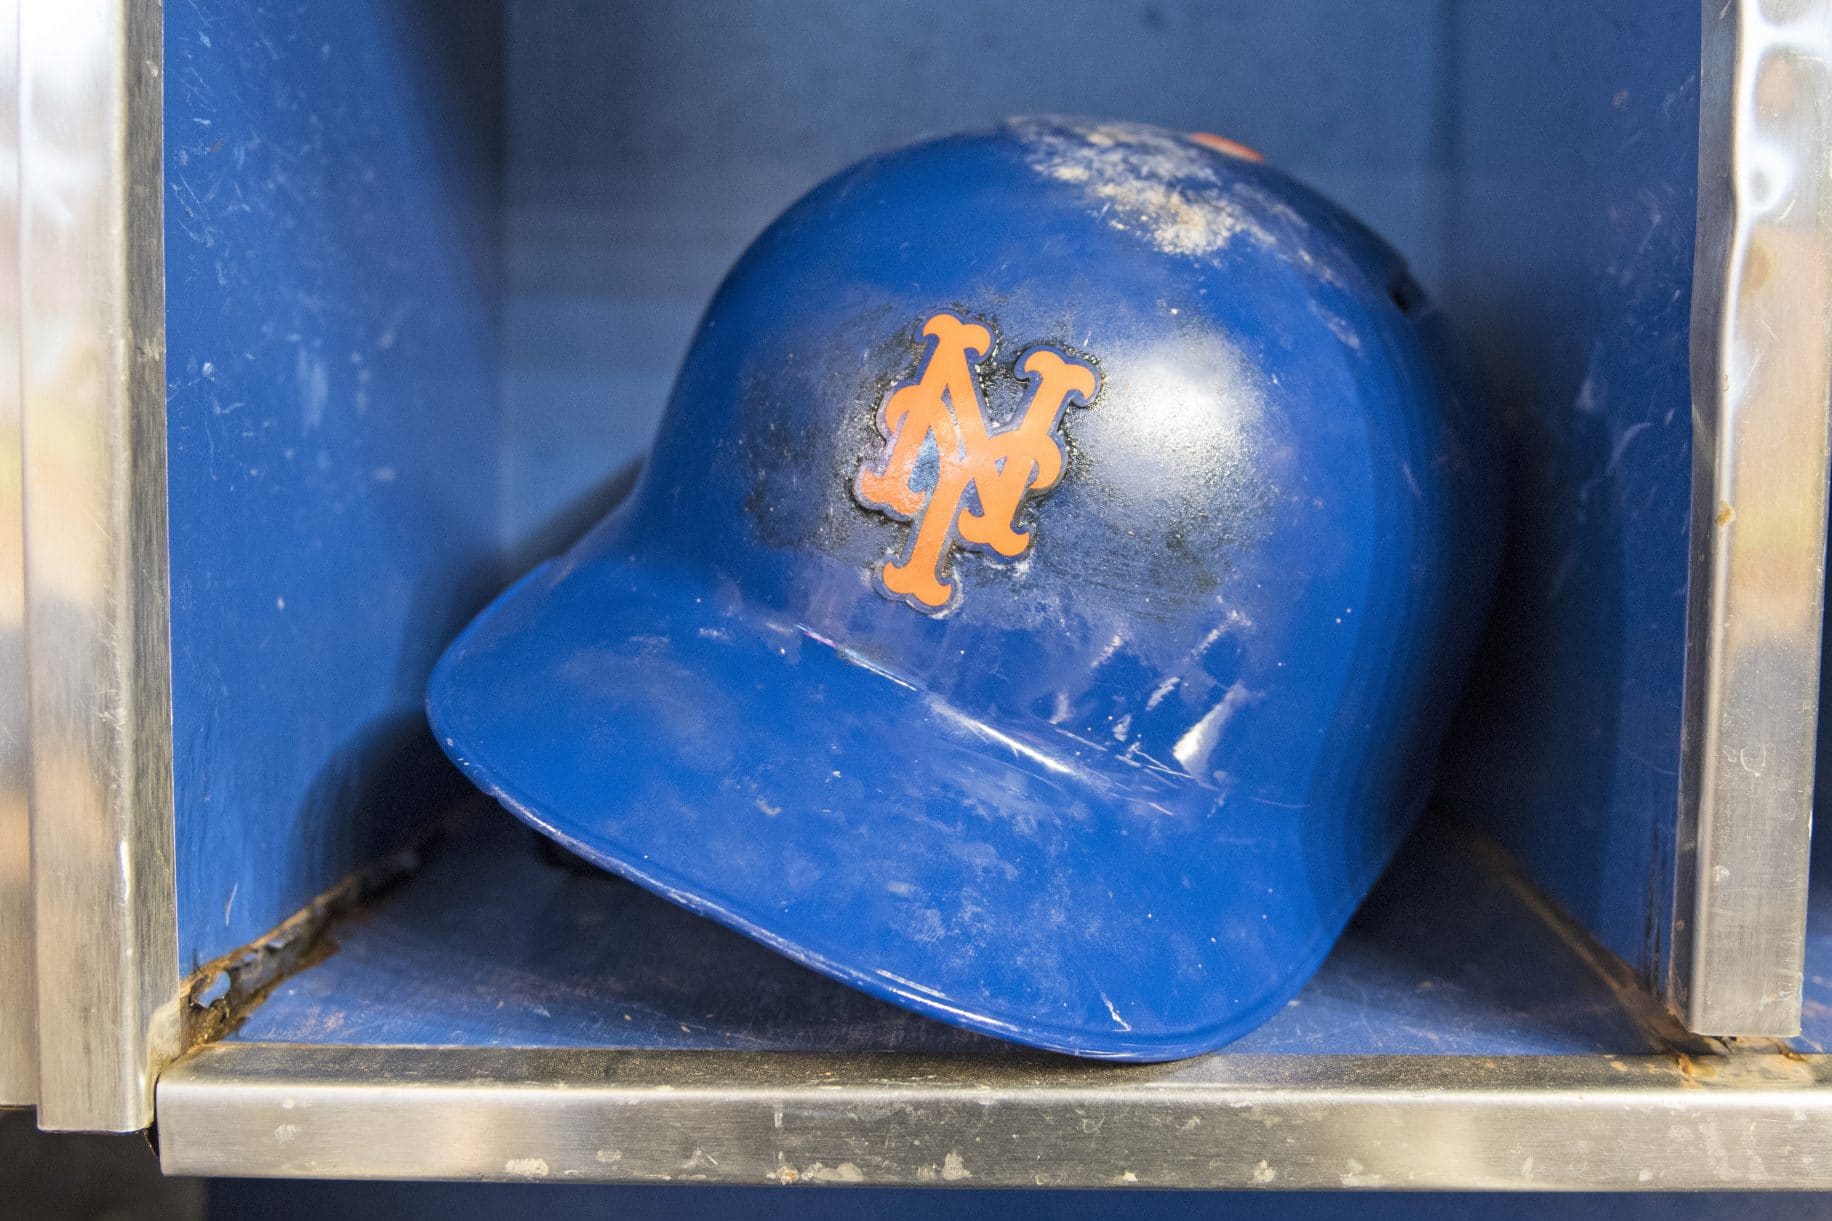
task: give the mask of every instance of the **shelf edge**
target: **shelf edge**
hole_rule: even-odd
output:
[[[168,1069],[157,1086],[157,1139],[167,1174],[359,1179],[366,1178],[619,1183],[661,1182],[1184,1188],[1601,1189],[1659,1190],[1832,1188],[1832,1058],[1748,1053],[1714,1057],[1213,1056],[1156,1067],[1081,1063],[1038,1055],[975,1057],[324,1046],[252,1043],[208,1045]]]

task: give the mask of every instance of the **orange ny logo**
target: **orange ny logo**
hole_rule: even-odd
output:
[[[876,462],[868,458],[857,472],[853,491],[861,505],[914,525],[903,557],[884,561],[877,572],[881,590],[921,611],[938,614],[956,604],[957,590],[948,579],[948,558],[955,542],[985,548],[1008,559],[1024,555],[1032,541],[1031,532],[1016,525],[1026,498],[1055,487],[1066,462],[1057,429],[1067,405],[1089,406],[1099,385],[1094,369],[1046,346],[1033,347],[1018,359],[1016,373],[1031,383],[1029,396],[1012,423],[994,432],[989,425],[973,371],[989,354],[993,339],[987,327],[943,311],[930,317],[922,328],[931,345],[914,379],[892,390],[878,410],[878,428],[888,444]],[[924,461],[926,444],[933,441],[934,470]],[[966,507],[969,488],[975,492],[976,507]]]

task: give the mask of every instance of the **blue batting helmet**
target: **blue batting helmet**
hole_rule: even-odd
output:
[[[1133,125],[1027,118],[874,156],[812,190],[757,239],[726,279],[699,326],[641,480],[630,499],[573,548],[505,592],[448,650],[433,677],[428,706],[437,735],[456,764],[511,811],[579,854],[831,976],[943,1020],[1044,1048],[1112,1059],[1170,1059],[1226,1044],[1282,1006],[1317,966],[1426,800],[1435,752],[1485,609],[1500,520],[1492,429],[1457,375],[1440,321],[1387,246],[1323,198],[1222,141]]]

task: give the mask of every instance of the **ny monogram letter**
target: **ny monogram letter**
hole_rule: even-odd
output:
[[[1057,428],[1067,405],[1089,406],[1099,385],[1094,369],[1045,346],[1031,349],[1018,360],[1016,372],[1031,384],[1030,395],[1015,419],[1006,428],[991,430],[973,373],[989,352],[993,337],[985,326],[943,311],[929,318],[922,327],[931,344],[914,380],[893,389],[878,410],[878,428],[888,444],[876,463],[868,458],[857,471],[853,492],[862,505],[914,525],[903,557],[882,563],[877,573],[882,590],[924,612],[938,613],[953,606],[957,589],[947,580],[948,557],[956,541],[984,547],[1008,559],[1023,555],[1033,541],[1029,531],[1018,529],[1016,518],[1027,498],[1056,486],[1065,464]],[[932,487],[918,486],[918,463],[930,439],[939,458]],[[975,492],[977,508],[965,507],[969,487]]]

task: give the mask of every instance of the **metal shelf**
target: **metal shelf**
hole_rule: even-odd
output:
[[[1832,1188],[1832,1062],[1822,1057],[1370,1057],[1218,1055],[1161,1067],[1097,1065],[1027,1057],[994,1061],[912,1056],[341,1047],[233,1043],[206,1048],[169,1070],[158,1088],[159,1144],[168,1174],[635,1182],[652,1181],[1184,1187],[1627,1188]]]
[[[570,866],[491,807],[470,803],[416,877],[330,929],[336,952],[279,984],[230,1036],[168,1068],[157,1088],[158,1141],[168,1173],[250,1176],[1192,1187],[1674,1188],[1832,1186],[1832,1059],[1780,1051],[1718,1055],[1683,1035],[1481,844],[1449,823],[1422,828],[1310,986],[1282,1014],[1223,1054],[1158,1067],[1093,1064],[1019,1050],[924,1020],[841,987],[612,877]]]

